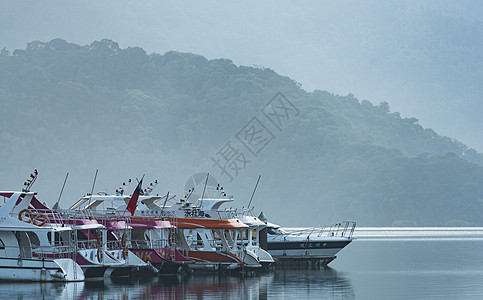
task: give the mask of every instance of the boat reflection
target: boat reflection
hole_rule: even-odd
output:
[[[355,293],[350,280],[343,272],[339,272],[329,267],[327,268],[314,270],[312,269],[277,269],[274,273],[273,281],[270,287],[270,298],[275,297],[293,297],[304,298],[317,296],[320,299],[355,299]],[[276,286],[283,287],[281,292]]]
[[[56,298],[67,299],[118,299],[210,299],[215,298],[228,299],[265,299],[295,297],[304,298],[310,295],[328,299],[337,298],[350,299],[355,298],[354,292],[350,282],[344,275],[330,268],[318,270],[275,270],[270,272],[252,275],[234,276],[224,274],[216,275],[193,275],[159,277],[146,281],[124,279],[120,280],[113,280],[109,279],[67,283],[0,284],[0,292],[3,296],[21,299],[37,299],[41,298],[48,299]]]

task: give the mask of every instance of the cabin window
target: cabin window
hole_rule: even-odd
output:
[[[31,232],[27,232],[27,234],[31,243],[33,249],[40,247],[40,241],[38,237],[35,233]]]
[[[78,241],[84,241],[88,240],[88,238],[85,234],[85,233],[79,230],[76,231]]]
[[[48,239],[52,245],[55,245],[62,244],[62,239],[59,233],[58,232],[54,232],[54,237],[52,237],[52,232],[48,232],[47,235]]]
[[[5,249],[5,245],[3,241],[0,239],[0,250],[4,250]]]
[[[257,234],[256,230],[253,230],[252,233],[252,240],[256,240],[257,238]]]

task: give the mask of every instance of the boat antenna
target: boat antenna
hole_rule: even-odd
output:
[[[53,209],[58,209],[60,200],[65,186],[69,173],[67,172],[62,188],[57,202],[54,204]]]
[[[249,210],[250,206],[250,205],[252,201],[256,190],[260,180],[261,176],[260,174],[257,181],[257,182],[254,189],[251,197],[247,207]]]
[[[89,203],[91,202],[93,192],[96,180],[98,172],[98,169],[96,169],[96,171],[93,183],[91,190],[90,196]]]
[[[203,205],[203,200],[206,187],[207,186],[207,182],[209,177],[209,173],[207,173],[207,175],[203,191],[201,199],[201,210]]]
[[[166,203],[168,200],[169,196],[169,192],[168,190],[166,197],[166,198],[163,204],[162,210],[164,210]]]

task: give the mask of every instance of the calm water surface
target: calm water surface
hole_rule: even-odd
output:
[[[59,284],[0,284],[0,298],[9,299],[52,299],[56,298],[69,299],[278,299],[282,298],[315,299],[483,299],[483,228],[360,228],[355,233],[357,239],[340,252],[337,259],[330,264],[331,268],[318,270],[289,270],[277,269],[267,273],[250,276],[217,276],[159,277],[147,282],[117,282],[109,280],[90,282]]]

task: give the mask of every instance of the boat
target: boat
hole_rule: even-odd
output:
[[[152,266],[144,261],[132,252],[129,248],[131,237],[131,232],[132,228],[129,224],[129,220],[127,217],[106,215],[105,213],[99,212],[95,213],[90,212],[93,219],[95,219],[107,229],[101,232],[103,234],[99,237],[103,253],[106,253],[102,260],[111,260],[116,263],[108,263],[109,267],[104,275],[106,277],[152,277],[157,271]]]
[[[259,218],[267,223],[267,251],[277,260],[294,260],[298,259],[303,260],[313,259],[322,261],[324,267],[336,258],[336,254],[354,240],[353,234],[357,223],[353,221],[344,221],[325,227],[303,228],[282,228],[281,226],[268,222],[262,212]]]
[[[263,236],[267,236],[262,234],[266,232],[266,224],[259,219],[258,217],[254,217],[251,212],[243,211],[237,217],[240,221],[249,226],[247,230],[241,234],[241,241],[243,249],[246,249],[246,253],[251,253],[260,263],[262,267],[267,268],[271,266],[275,261],[270,253],[265,249],[264,250],[262,244]]]
[[[69,226],[75,231],[76,252],[71,253],[70,257],[75,260],[81,267],[86,278],[113,277],[111,278],[130,276],[131,272],[147,267],[147,265],[127,250],[127,239],[128,233],[125,218],[112,218],[102,214],[93,215],[91,211],[85,210],[72,210],[50,209],[43,204],[34,197],[29,208],[33,214],[42,214],[47,224],[60,227]],[[112,230],[117,230],[117,236]],[[54,259],[56,254],[51,254]],[[120,235],[118,231],[123,231]]]
[[[0,208],[0,281],[60,281],[64,282],[77,281],[83,281],[85,277],[81,267],[69,256],[74,250],[72,229],[67,226],[60,227],[47,224],[45,215],[31,213],[28,208],[35,193],[26,191],[18,192],[1,191],[0,196],[4,196],[5,202]],[[57,254],[59,258],[49,258],[53,254]]]
[[[176,248],[186,257],[196,262],[190,265],[190,268],[200,270],[211,270],[215,271],[230,270],[234,270],[243,267],[260,267],[261,265],[256,261],[247,263],[236,253],[237,246],[236,242],[239,231],[248,227],[248,226],[238,220],[234,219],[219,220],[196,218],[173,218],[169,220],[176,224],[176,233],[175,238]]]
[[[199,199],[197,206],[191,207],[188,211],[188,215],[197,215],[213,219],[236,219],[248,226],[244,229],[240,230],[236,243],[238,247],[234,248],[234,253],[243,258],[245,264],[249,267],[268,267],[275,262],[273,258],[266,250],[261,247],[261,233],[266,228],[266,224],[253,214],[253,210],[247,208],[237,209],[221,209],[222,204],[235,201],[232,196],[227,198],[215,198]]]

